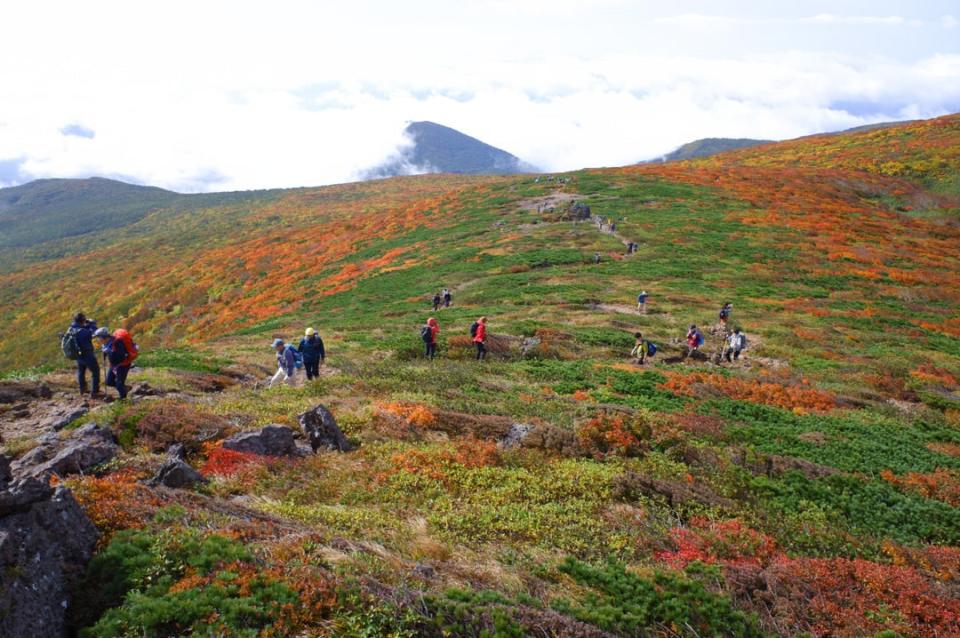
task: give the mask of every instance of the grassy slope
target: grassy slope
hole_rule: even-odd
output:
[[[62,320],[65,303],[88,306],[98,318],[131,325],[147,348],[177,344],[180,351],[146,354],[141,380],[191,390],[171,369],[270,365],[269,339],[313,325],[325,336],[336,373],[310,385],[267,392],[246,387],[192,399],[192,408],[250,426],[275,422],[295,424],[295,414],[321,401],[331,406],[360,451],[280,465],[254,464],[201,490],[216,497],[241,495],[249,505],[309,531],[246,529],[242,534],[264,565],[291,565],[289,557],[330,570],[342,589],[356,576],[434,593],[428,612],[442,618],[448,587],[499,592],[495,607],[521,625],[540,604],[627,636],[632,630],[609,619],[643,596],[607,587],[562,564],[565,558],[624,561],[642,578],[697,558],[723,566],[723,574],[691,577],[759,616],[767,632],[866,635],[890,627],[906,635],[945,635],[957,630],[955,574],[960,568],[958,358],[960,239],[949,176],[956,173],[957,117],[852,135],[800,141],[688,163],[575,173],[566,190],[617,221],[620,236],[640,242],[640,253],[626,258],[618,237],[535,213],[537,198],[554,195],[554,185],[525,178],[415,178],[293,192],[261,206],[204,210],[134,241],[137,268],[125,278],[118,273],[125,260],[108,249],[39,265],[3,277],[2,319],[19,338],[0,341],[4,362],[37,363],[27,357]],[[482,440],[435,432],[435,422],[468,423],[445,410],[550,425],[579,433],[588,453],[572,455],[531,450],[497,453]],[[720,369],[703,362],[669,363],[689,322],[710,326],[720,303],[729,299],[754,345],[746,365]],[[406,599],[380,594],[377,604],[336,603],[327,611],[343,636],[409,631],[417,624],[387,608],[388,622],[374,611]],[[492,333],[543,339],[533,358],[496,356],[481,368],[470,361],[463,334],[477,315],[489,315]],[[442,285],[454,289],[455,307],[440,313],[443,358],[431,363],[419,359],[416,327],[427,315],[427,296]],[[182,528],[235,529],[197,505],[155,518],[141,512],[135,519],[161,536]],[[710,617],[643,615],[653,634],[735,632],[712,605]],[[689,486],[701,496],[669,502],[629,486],[635,476]],[[637,328],[662,346],[646,370],[623,364]],[[129,415],[157,412],[159,403],[91,414],[121,430],[137,427]],[[818,463],[824,475],[757,471],[782,456]],[[140,431],[122,464],[141,472],[157,462],[143,448],[151,439]],[[777,585],[765,599],[742,586],[749,572]],[[629,312],[640,288],[652,292],[649,316]],[[35,294],[55,277],[71,282],[70,293]],[[99,521],[107,529],[131,524],[112,509]],[[490,600],[468,599],[467,611],[492,613]],[[426,580],[411,571],[418,562],[433,565],[437,575]],[[662,583],[681,611],[698,607]],[[589,439],[591,426],[613,427],[607,440]],[[633,410],[620,426],[602,414]],[[890,176],[890,161],[912,168]],[[92,478],[74,486],[94,495]],[[708,335],[707,351],[719,349],[718,338]]]

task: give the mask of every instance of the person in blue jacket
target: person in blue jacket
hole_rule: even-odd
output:
[[[306,328],[305,335],[301,340],[297,349],[301,353],[303,361],[303,366],[306,372],[307,380],[311,380],[319,377],[319,368],[325,360],[325,350],[323,341],[313,328]]]
[[[91,396],[100,395],[100,369],[92,339],[97,327],[96,322],[87,318],[83,313],[77,313],[69,329],[75,335],[75,339],[79,352],[79,356],[76,361],[77,365],[77,376],[80,394],[87,394],[86,372],[89,370],[92,382]]]
[[[292,384],[296,369],[296,356],[292,347],[288,347],[282,339],[278,338],[273,341],[273,347],[276,352],[278,367],[277,371],[270,380],[268,387],[272,387],[278,380],[288,384]]]

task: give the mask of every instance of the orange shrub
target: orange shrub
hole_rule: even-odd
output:
[[[578,441],[585,451],[599,460],[611,456],[638,456],[645,450],[652,433],[650,425],[637,416],[617,413],[601,412],[578,427],[576,434]]]
[[[114,533],[123,529],[143,527],[161,505],[160,499],[149,489],[138,482],[138,476],[131,470],[122,470],[100,477],[89,475],[69,478],[64,483],[71,488],[78,502],[102,534],[100,542],[105,544]]]
[[[380,409],[404,420],[407,425],[422,429],[428,428],[436,422],[436,416],[429,406],[421,404],[405,402],[395,402],[381,405]]]
[[[747,380],[716,374],[696,372],[688,374],[668,373],[668,380],[660,386],[680,396],[696,396],[695,388],[699,385],[715,389],[729,398],[789,409],[801,412],[805,410],[826,411],[836,407],[836,400],[833,395],[827,392],[814,389],[757,380]]]

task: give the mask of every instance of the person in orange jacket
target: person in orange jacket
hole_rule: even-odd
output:
[[[480,317],[471,327],[471,334],[477,350],[476,359],[480,361],[485,360],[486,352],[486,342],[487,338],[486,331],[486,317]]]

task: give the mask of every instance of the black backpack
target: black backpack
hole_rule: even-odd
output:
[[[428,343],[432,341],[432,328],[428,325],[423,325],[420,330],[420,334],[423,341]]]
[[[70,360],[79,360],[81,353],[76,337],[76,329],[70,328],[67,332],[61,335],[61,349],[65,357]]]
[[[470,333],[471,337],[476,337],[479,328],[479,324],[478,322],[474,322],[470,327]]]

